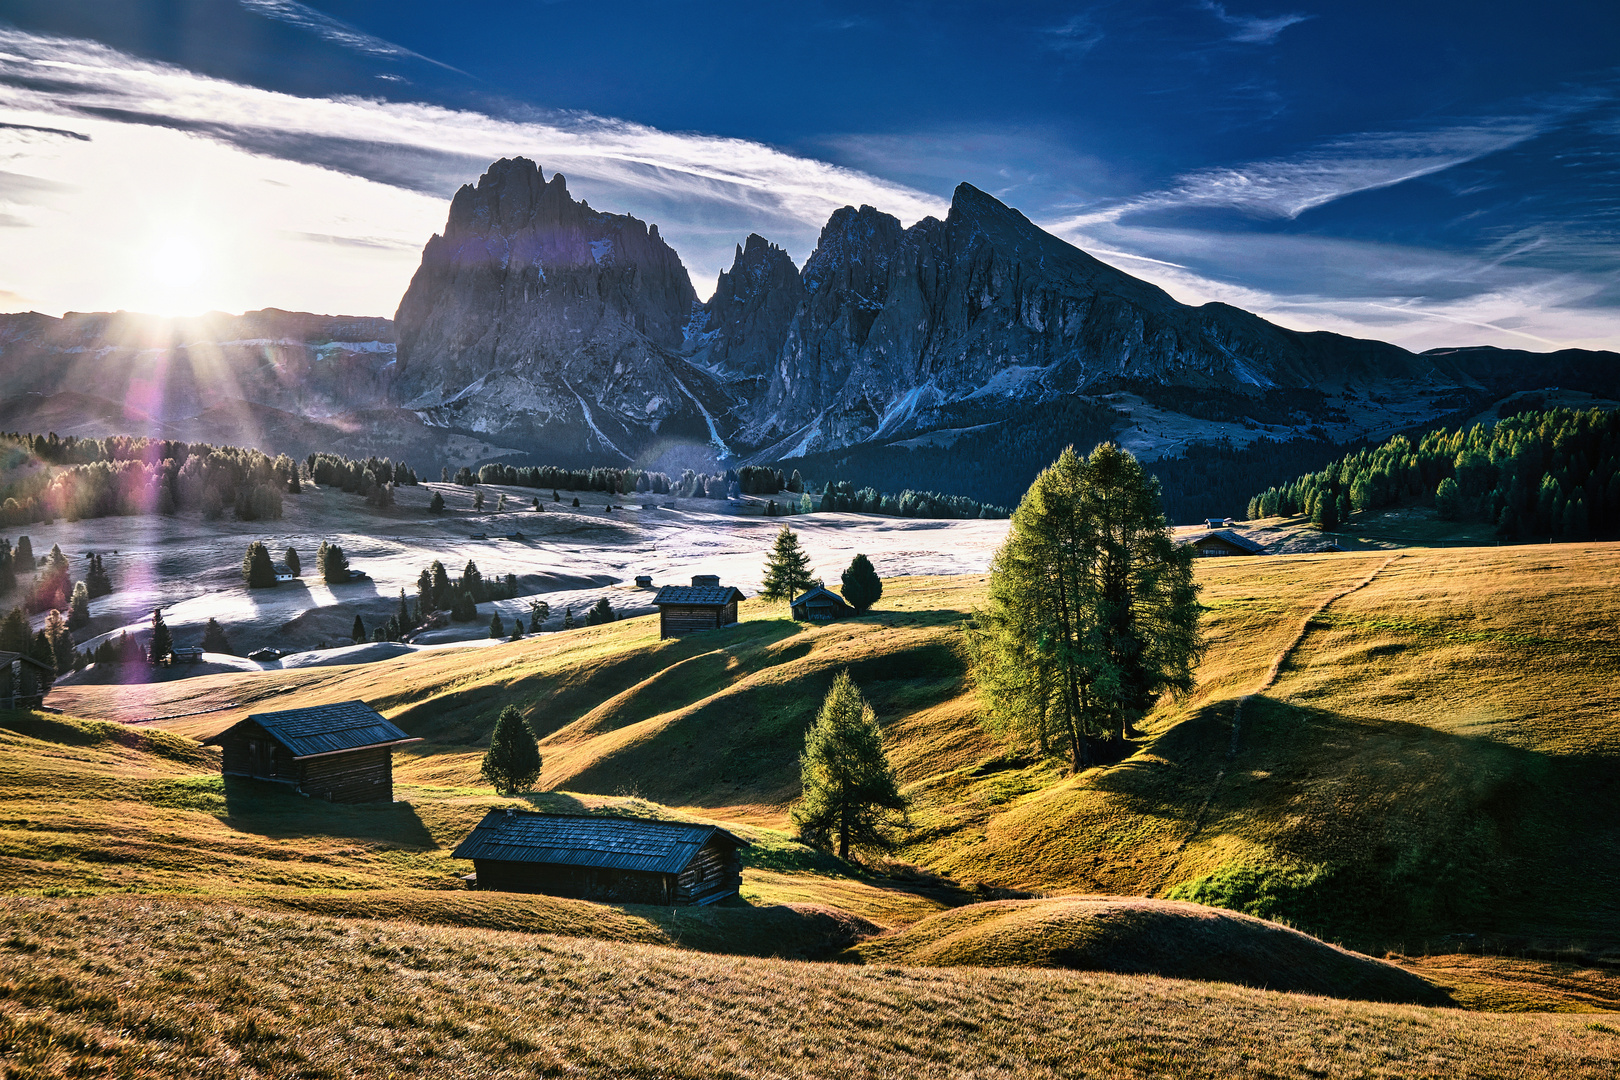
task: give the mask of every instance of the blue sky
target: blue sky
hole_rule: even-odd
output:
[[[865,200],[910,221],[942,210],[961,179],[988,190],[1054,231],[1191,303],[1225,299],[1295,327],[1339,330],[1425,348],[1450,344],[1620,348],[1620,11],[1614,3],[1175,3],[1012,4],[321,2],[286,0],[0,0],[0,306],[17,309],[297,307],[389,315],[449,194],[495,156],[520,152],[565,173],[576,196],[659,223],[706,295],[736,242],[756,230],[804,260],[831,208]]]

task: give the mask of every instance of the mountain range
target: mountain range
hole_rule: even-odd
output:
[[[0,427],[89,435],[123,431],[260,444],[269,450],[375,452],[460,465],[490,460],[615,464],[689,460],[803,463],[808,474],[867,480],[863,473],[1012,502],[1041,458],[1067,442],[1112,437],[1146,459],[1179,459],[1203,447],[1275,455],[1274,443],[1337,446],[1462,414],[1516,390],[1556,385],[1616,396],[1620,355],[1572,350],[1550,354],[1474,347],[1414,353],[1383,342],[1288,329],[1224,303],[1189,306],[1046,232],[987,193],[962,183],[944,219],[925,218],[910,226],[870,206],[836,210],[802,268],[765,237],[749,235],[705,304],[658,227],[572,198],[564,178],[520,157],[500,160],[453,198],[444,232],[431,238],[393,321],[272,311],[171,320],[127,314],[0,315]]]

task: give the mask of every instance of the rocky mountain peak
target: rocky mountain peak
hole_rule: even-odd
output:
[[[801,274],[785,250],[752,233],[737,249],[732,268],[719,274],[714,295],[709,302],[702,330],[706,337],[701,358],[704,363],[754,378],[765,374],[779,353],[790,323],[804,295]]]
[[[864,204],[859,209],[846,206],[835,211],[821,232],[816,249],[807,262],[802,275],[807,287],[814,290],[830,287],[865,292],[873,285],[885,281],[891,260],[899,248],[905,231],[898,218]]]

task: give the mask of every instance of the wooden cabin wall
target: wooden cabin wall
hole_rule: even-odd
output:
[[[680,903],[693,903],[717,896],[725,896],[738,893],[741,883],[741,860],[737,849],[730,844],[712,837],[699,851],[678,878],[676,901]]]
[[[711,607],[672,605],[665,604],[660,607],[661,625],[661,637],[679,636],[688,633],[699,632],[716,629],[721,624],[719,619],[722,609]]]
[[[591,867],[577,867],[474,859],[478,888],[500,891],[534,893],[613,903],[668,904],[676,899],[675,875],[650,872]]]
[[[343,803],[359,803],[392,800],[391,748],[383,747],[338,753],[295,762],[297,783],[302,792],[312,797]]]

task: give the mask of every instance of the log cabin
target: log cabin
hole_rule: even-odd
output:
[[[253,715],[203,742],[222,747],[222,774],[286,784],[299,793],[333,802],[352,803],[392,801],[392,748],[422,741],[411,737],[359,700],[333,704]]]
[[[466,878],[471,886],[485,890],[538,893],[611,903],[706,905],[737,895],[741,884],[740,849],[749,843],[713,825],[600,816],[539,813],[509,809],[491,811],[452,853],[453,858],[472,860],[476,872]]]
[[[855,615],[855,610],[838,595],[821,586],[816,586],[791,602],[792,617],[798,621],[829,622]]]
[[[1235,532],[1223,530],[1204,534],[1189,541],[1198,556],[1241,556],[1266,554],[1263,546]]]
[[[652,600],[660,612],[660,638],[668,638],[720,628],[738,622],[738,603],[745,595],[733,586],[720,586],[718,577],[713,575],[698,575],[693,577],[691,586],[663,586]]]
[[[11,709],[28,709],[41,707],[53,681],[53,672],[47,665],[25,654],[14,652],[0,652],[0,708]]]

